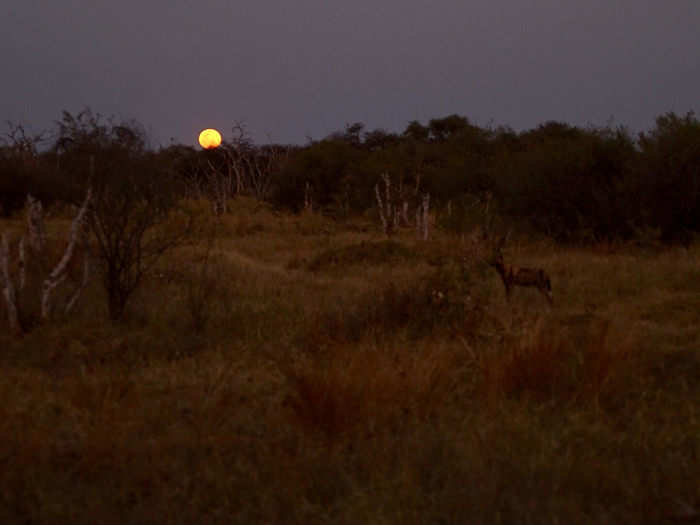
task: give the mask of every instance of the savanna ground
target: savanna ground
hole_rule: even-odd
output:
[[[629,246],[563,247],[544,241],[513,239],[505,249],[506,261],[546,268],[552,277],[555,303],[552,309],[536,290],[518,289],[509,304],[497,274],[477,257],[461,260],[466,244],[438,231],[428,243],[416,241],[410,231],[387,240],[368,219],[339,224],[315,215],[283,215],[241,198],[218,224],[212,217],[200,225],[199,237],[166,256],[139,290],[123,323],[109,323],[99,284],[89,287],[74,316],[38,326],[21,338],[0,335],[0,517],[1,523],[436,523],[658,523],[696,519],[700,501],[700,256],[698,246],[653,250]],[[49,237],[64,237],[70,221],[59,217],[49,221]],[[0,224],[2,229],[16,232],[22,218]]]

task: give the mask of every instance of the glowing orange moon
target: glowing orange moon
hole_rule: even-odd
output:
[[[221,144],[222,139],[220,134],[217,130],[213,129],[205,129],[200,132],[199,137],[199,144],[205,149],[213,149],[217,147]]]

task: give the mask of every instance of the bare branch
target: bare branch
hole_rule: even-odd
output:
[[[47,279],[45,279],[42,287],[41,310],[41,315],[43,319],[48,319],[50,314],[51,307],[50,298],[52,292],[58,285],[64,281],[67,276],[68,266],[75,254],[77,246],[81,242],[86,228],[88,210],[92,197],[92,188],[88,188],[86,196],[82,206],[73,221],[71,227],[69,243],[61,259]]]
[[[46,243],[46,235],[43,223],[43,207],[40,201],[36,199],[30,194],[27,197],[27,227],[29,238],[29,243],[36,254],[42,251]]]

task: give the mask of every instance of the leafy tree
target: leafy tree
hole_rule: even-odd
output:
[[[418,121],[415,120],[410,122],[404,131],[402,135],[405,138],[417,142],[427,142],[429,138],[430,134],[430,129],[424,126]]]
[[[691,231],[700,231],[700,123],[692,112],[681,117],[671,112],[656,119],[656,126],[648,133],[642,133],[639,138],[641,153],[638,168],[643,219],[647,225],[660,228],[665,239],[670,240],[687,240]]]
[[[625,207],[624,183],[626,171],[635,153],[633,143],[624,130],[612,131],[607,129],[586,131],[563,124],[548,123],[538,129],[521,134],[519,146],[509,152],[500,152],[492,164],[492,174],[495,190],[507,211],[514,216],[526,219],[539,230],[562,240],[585,236],[595,238],[625,235],[630,226],[623,216],[631,211]]]
[[[448,140],[453,137],[458,133],[464,130],[470,126],[469,120],[465,117],[454,114],[443,118],[430,120],[428,127],[431,139],[434,141],[440,142]]]
[[[370,152],[374,152],[382,150],[386,150],[397,145],[399,143],[399,139],[398,135],[386,131],[382,129],[377,129],[365,133],[363,144],[364,149]]]

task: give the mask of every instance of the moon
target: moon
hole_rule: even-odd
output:
[[[213,149],[219,146],[222,140],[221,135],[217,130],[208,128],[201,131],[199,135],[199,143],[203,149]]]

